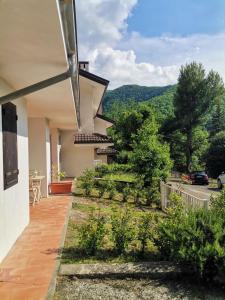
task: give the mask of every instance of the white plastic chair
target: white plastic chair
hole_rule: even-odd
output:
[[[32,176],[29,176],[29,193],[32,194],[33,202],[32,204],[34,207],[35,203],[36,201],[38,204],[39,200],[38,198],[39,194],[39,191],[37,186],[33,184]]]

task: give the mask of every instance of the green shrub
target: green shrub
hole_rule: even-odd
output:
[[[118,173],[120,172],[124,173],[132,171],[131,170],[131,166],[127,164],[120,164],[114,163],[112,164],[103,164],[96,166],[95,170],[97,175],[97,177],[103,177],[108,174],[114,173]]]
[[[106,222],[106,218],[99,213],[95,215],[94,210],[88,219],[87,223],[83,224],[78,228],[79,236],[79,246],[85,253],[89,255],[93,255],[97,253],[95,252],[100,249],[102,245],[103,241],[106,231],[105,226]]]
[[[146,201],[146,205],[151,206],[149,205],[155,204],[160,205],[160,197],[159,182],[158,178],[154,178],[153,177],[151,186],[147,187],[146,188],[146,196],[147,200]]]
[[[98,190],[99,196],[99,198],[103,198],[104,194],[106,191],[107,182],[103,180],[99,180],[95,183],[97,184],[95,185]]]
[[[109,199],[112,200],[115,196],[117,192],[116,187],[116,186],[115,182],[114,182],[110,180],[108,180],[106,186],[106,192],[108,192]]]
[[[95,171],[86,169],[82,176],[79,177],[80,184],[80,188],[82,188],[84,190],[85,196],[90,196],[91,192],[94,187],[95,181]]]
[[[116,186],[115,182],[114,182],[110,180],[97,180],[95,185],[99,192],[99,197],[102,198],[107,191],[109,198],[109,199],[113,199],[116,194],[117,190],[116,191]]]
[[[225,216],[225,189],[222,189],[220,193],[215,197],[216,196],[211,196],[211,209],[217,212],[218,213],[224,214]]]
[[[172,195],[173,199],[171,207],[170,206],[168,217],[161,221],[157,230],[157,237],[155,237],[155,243],[161,253],[163,259],[167,259],[182,263],[182,264],[186,263],[196,271],[197,275],[205,280],[211,280],[216,276],[222,273],[225,274],[225,222],[224,215],[215,209],[209,210],[202,209],[185,212],[178,196]]]
[[[137,206],[141,204],[140,203],[141,199],[145,199],[146,197],[146,191],[144,187],[144,182],[141,176],[138,178],[137,178],[131,188],[132,190],[132,195],[134,199],[134,201]]]
[[[145,213],[140,219],[138,225],[137,235],[137,239],[141,242],[141,256],[143,256],[147,246],[148,240],[149,242],[152,238],[153,239],[154,221],[154,217],[152,213]]]
[[[112,229],[112,239],[114,243],[115,249],[116,250],[118,254],[124,253],[129,243],[134,237],[134,228],[132,222],[131,223],[132,218],[131,211],[128,209],[121,208],[117,209],[113,209],[113,213],[110,217],[110,221]]]
[[[107,164],[100,164],[95,167],[96,177],[102,178],[103,177],[107,174],[109,173],[108,166]]]
[[[132,193],[132,189],[129,184],[126,184],[123,189],[122,191],[123,197],[123,202],[128,202],[126,201],[130,198],[129,197],[133,195]]]

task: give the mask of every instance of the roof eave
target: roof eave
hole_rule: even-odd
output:
[[[82,69],[79,69],[79,75],[81,75],[81,76],[98,83],[104,86],[105,87],[104,90],[103,94],[98,107],[96,114],[97,115],[99,111],[101,106],[110,81],[96,75],[92,73],[86,71]]]

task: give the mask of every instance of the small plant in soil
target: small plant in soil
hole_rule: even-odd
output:
[[[131,220],[132,220],[131,211],[128,209],[118,208],[120,209],[114,209],[112,214],[110,218],[111,225],[112,227],[112,234],[111,232],[113,242],[114,242],[115,249],[118,254],[120,254],[124,253],[129,243],[134,237],[134,231]]]
[[[142,215],[139,221],[138,225],[137,236],[137,240],[139,240],[141,244],[141,247],[140,256],[143,257],[147,247],[148,241],[150,241],[152,239],[153,233],[154,221],[154,217],[152,213],[147,213],[143,215]]]
[[[80,184],[80,188],[84,190],[85,196],[90,196],[91,194],[92,189],[94,188],[95,178],[95,172],[92,170],[86,170],[84,173],[79,179],[81,183]]]
[[[99,211],[96,215],[94,210],[93,210],[87,222],[86,223],[81,225],[78,230],[79,234],[79,245],[80,249],[84,251],[87,255],[95,255],[97,251],[101,248],[106,231],[105,227],[106,221],[106,220],[105,216],[101,215]]]

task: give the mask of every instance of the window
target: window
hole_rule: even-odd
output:
[[[2,124],[3,146],[3,161],[4,183],[4,189],[7,189],[12,186],[18,183],[18,164],[17,141],[17,116],[16,107],[17,106],[10,102],[2,105]]]

